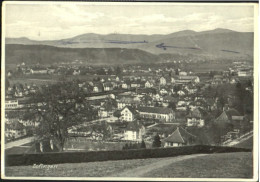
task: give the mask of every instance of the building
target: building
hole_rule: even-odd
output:
[[[194,126],[198,127],[202,127],[206,124],[205,123],[206,112],[200,108],[197,108],[193,109],[193,110],[189,112],[188,116],[186,117],[187,119],[187,126],[189,127]]]
[[[162,78],[161,76],[159,80],[160,84],[161,85],[166,85],[167,81],[165,77],[162,76]]]
[[[178,76],[174,78],[172,78],[172,83],[178,84],[182,84],[195,83],[199,83],[200,81],[199,77],[197,76],[185,75],[181,75],[179,76]]]
[[[153,87],[153,83],[150,81],[146,81],[145,84],[145,88],[152,88]]]
[[[124,140],[134,141],[138,141],[141,142],[143,138],[143,137],[145,134],[145,128],[140,122],[136,121],[129,123],[124,131]]]
[[[123,89],[130,89],[131,87],[131,85],[130,81],[127,81],[123,83],[122,86]]]
[[[9,124],[6,123],[6,128],[5,126],[6,132],[5,130],[5,135],[7,139],[12,139],[21,137],[26,135],[26,130],[23,124],[21,123],[17,120]]]
[[[180,76],[187,76],[187,72],[181,71],[179,73]]]
[[[19,100],[6,100],[5,103],[5,109],[16,109],[20,107],[18,101]]]
[[[137,108],[137,113],[138,111],[141,118],[153,119],[157,119],[163,122],[172,122],[174,118],[175,120],[175,115],[172,109],[168,108],[160,107],[141,107]]]
[[[113,86],[112,83],[108,82],[103,84],[104,91],[109,91],[113,90]]]
[[[139,100],[135,100],[132,98],[127,97],[123,97],[117,101],[117,103],[118,109],[122,109],[126,106],[136,106],[140,104],[140,101]]]
[[[221,126],[225,126],[227,124],[233,124],[233,118],[237,118],[235,117],[240,118],[238,117],[242,115],[235,109],[227,109],[229,110],[224,110],[215,120],[214,122],[218,125]]]
[[[253,76],[253,75],[251,71],[244,70],[240,70],[242,71],[238,71],[238,76],[241,77],[246,77]]]
[[[164,147],[176,147],[180,146],[191,145],[195,144],[196,138],[196,136],[191,134],[181,127],[177,127],[177,128],[173,133],[163,140],[164,144]]]
[[[30,71],[31,74],[47,74],[48,72],[48,70],[43,68],[31,68]]]
[[[135,119],[137,114],[136,110],[132,107],[131,106],[128,106],[124,107],[120,113],[121,115],[121,120],[129,122],[135,121],[133,120]]]

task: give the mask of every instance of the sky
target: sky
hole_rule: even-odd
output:
[[[109,3],[111,5],[80,3],[76,4],[71,2],[66,3],[64,2],[59,4],[6,4],[5,9],[5,33],[6,37],[26,37],[35,40],[55,40],[74,37],[78,35],[87,33],[108,34],[112,33],[129,34],[168,34],[179,31],[185,30],[204,31],[219,28],[225,28],[242,32],[253,32],[254,28],[254,7],[251,5],[218,5],[214,4],[208,5],[203,5],[157,4],[140,4],[136,3],[126,5]]]

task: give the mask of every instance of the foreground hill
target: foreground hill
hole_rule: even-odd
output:
[[[253,178],[253,157],[251,152],[237,152],[234,153],[202,154],[188,155],[173,157],[161,158],[139,159],[112,161],[99,162],[77,163],[56,164],[54,169],[42,168],[34,168],[31,166],[14,166],[5,168],[5,176],[23,176],[30,177],[28,176],[41,177],[117,177],[144,177],[153,178],[157,177],[164,178]]]
[[[43,64],[58,63],[62,63],[71,62],[77,60],[84,62],[82,63],[97,64],[111,64],[115,63],[119,64],[136,63],[151,63],[159,61],[159,56],[140,50],[136,49],[114,48],[66,48],[56,47],[44,45],[29,45],[8,44],[6,47],[6,64],[15,64],[19,63],[24,62],[28,64],[34,64],[38,63]]]
[[[186,30],[166,35],[157,34],[151,35],[142,35],[120,34],[112,34],[104,35],[89,33],[66,39],[46,41],[37,41],[26,38],[6,38],[6,44],[42,45],[48,45],[57,47],[76,48],[117,48],[140,49],[155,54],[175,54],[186,55],[190,54],[194,55],[205,56],[212,58],[231,58],[252,59],[253,55],[253,48],[254,34],[251,32],[238,32],[226,29],[216,29],[208,31],[198,32],[190,30]]]

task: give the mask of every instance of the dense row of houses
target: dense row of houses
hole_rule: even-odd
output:
[[[171,147],[194,144],[197,137],[185,129],[192,127],[201,128],[207,125],[207,119],[212,110],[217,110],[219,100],[215,97],[206,97],[199,94],[201,90],[205,90],[212,86],[226,83],[231,84],[237,83],[242,75],[248,76],[250,74],[239,72],[238,76],[231,75],[228,73],[218,74],[208,77],[206,81],[201,81],[199,76],[178,70],[179,75],[171,74],[166,74],[143,76],[112,76],[96,79],[92,81],[79,81],[78,85],[81,91],[85,93],[108,93],[118,90],[124,90],[124,93],[106,95],[103,97],[102,95],[91,98],[86,98],[90,103],[98,112],[99,118],[104,120],[115,117],[117,111],[119,122],[126,123],[124,127],[120,129],[113,127],[113,121],[107,125],[109,131],[116,134],[115,136],[123,140],[130,141],[141,141],[150,137],[148,136],[153,134],[154,127],[168,127],[175,126],[169,131],[157,131],[162,139],[164,147]],[[30,93],[35,93],[39,88],[35,85],[17,86],[7,88],[5,106],[7,110],[18,109],[23,107],[27,104],[26,100],[20,99],[26,96],[30,97]],[[220,125],[228,123],[233,124],[236,131],[240,129],[241,124],[250,122],[247,117],[241,115],[233,109],[224,109],[223,112],[215,116],[214,122]],[[49,71],[56,72],[50,68],[48,69],[31,69],[29,74],[45,74]],[[95,139],[102,139],[102,135],[96,131],[88,133],[81,131],[77,131],[85,135],[93,135]],[[9,125],[7,133],[11,136],[13,125]],[[75,68],[72,74],[76,75],[80,74],[80,70]],[[172,74],[175,69],[168,69]],[[18,136],[23,132],[19,129]],[[112,100],[114,105],[107,101]]]

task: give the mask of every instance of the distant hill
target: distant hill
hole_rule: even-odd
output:
[[[220,59],[225,58],[253,60],[253,51],[254,33],[250,32],[238,32],[226,29],[219,28],[214,30],[199,32],[188,30],[181,31],[166,35],[159,34],[149,35],[114,34],[103,35],[90,33],[77,36],[68,39],[45,41],[36,41],[25,38],[6,38],[6,44],[41,45],[46,45],[65,48],[101,48],[100,50],[111,48],[117,48],[113,50],[128,49],[137,53],[137,49],[144,51],[146,51],[146,53],[139,51],[137,60],[142,59],[146,60],[149,52],[155,57],[160,54],[172,54],[202,56],[213,59]],[[104,59],[104,52],[101,51],[100,55],[94,55],[99,59]],[[127,60],[134,59],[134,52],[132,56],[128,56]],[[122,57],[114,59],[124,59],[120,54],[113,54]],[[86,55],[90,60],[93,55]],[[145,58],[139,57],[146,54]],[[112,49],[108,51],[112,54],[113,51],[111,52]]]
[[[159,61],[159,56],[140,50],[136,49],[114,48],[66,48],[56,47],[44,45],[28,45],[10,44],[6,44],[6,64],[15,64],[19,63],[24,62],[28,64],[34,64],[38,63],[42,64],[61,63],[66,63],[71,62],[77,60],[84,62],[82,63],[97,64],[114,64],[143,63],[148,62],[146,63],[151,63]]]

